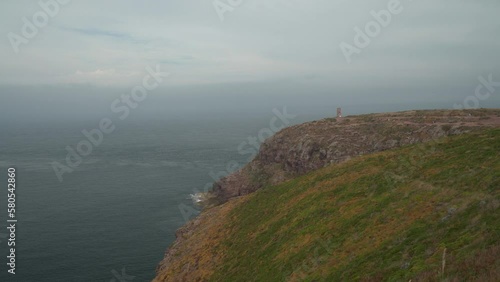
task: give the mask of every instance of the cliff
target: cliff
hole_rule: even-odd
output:
[[[446,136],[470,132],[485,127],[496,127],[500,126],[499,110],[480,109],[482,110],[453,111],[449,110],[415,111],[361,115],[337,119],[333,118],[297,125],[282,130],[262,144],[260,151],[256,158],[241,170],[215,183],[213,191],[217,198],[223,202],[233,197],[249,194],[267,185],[275,185],[285,181],[331,164],[339,163],[358,156],[390,149],[407,145],[431,141]]]
[[[500,127],[500,110],[483,110],[463,111],[415,111],[355,116],[338,119],[328,119],[294,126],[283,130],[265,142],[256,158],[242,170],[217,182],[212,193],[224,204],[205,209],[199,216],[177,231],[175,241],[158,267],[156,281],[310,281],[364,280],[368,281],[395,280],[431,281],[446,277],[452,280],[466,277],[492,281],[500,277],[499,266],[500,248],[498,244],[500,165],[500,131],[490,129]],[[447,254],[445,273],[440,269]],[[444,137],[464,134],[453,138]]]

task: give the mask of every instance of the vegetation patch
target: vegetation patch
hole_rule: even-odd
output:
[[[428,148],[424,157],[407,165],[400,156],[414,156],[423,149],[415,145],[395,150],[359,157],[338,165],[332,165],[276,186],[267,187],[248,196],[246,200],[229,211],[229,220],[224,227],[229,232],[221,239],[219,250],[222,255],[216,268],[210,277],[211,281],[395,281],[434,281],[443,279],[447,281],[499,281],[500,251],[500,218],[498,210],[500,203],[500,157],[500,130],[490,130],[477,133],[443,139]]]

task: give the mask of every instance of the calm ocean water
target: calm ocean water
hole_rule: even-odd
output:
[[[111,281],[114,277],[118,282],[124,268],[126,275],[135,276],[134,281],[149,281],[154,277],[156,264],[162,259],[165,250],[173,240],[175,230],[185,223],[178,204],[192,205],[189,194],[199,190],[212,180],[208,173],[222,171],[231,159],[242,163],[249,157],[238,154],[237,147],[247,136],[254,135],[266,124],[266,120],[215,120],[137,122],[119,126],[113,133],[106,135],[103,143],[93,151],[75,171],[64,175],[64,181],[60,184],[50,164],[53,160],[64,163],[66,145],[74,147],[82,138],[81,130],[93,128],[94,123],[88,123],[20,125],[3,132],[0,141],[0,180],[5,188],[1,195],[2,203],[0,241],[0,249],[2,253],[0,281]],[[16,276],[6,275],[6,260],[7,248],[5,235],[6,209],[6,170],[11,164],[17,168],[17,251]]]

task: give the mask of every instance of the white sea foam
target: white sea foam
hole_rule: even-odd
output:
[[[204,201],[206,197],[207,196],[203,193],[198,193],[194,194],[190,194],[190,198],[192,199],[194,203],[200,203]]]

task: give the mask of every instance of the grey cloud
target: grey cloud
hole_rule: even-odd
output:
[[[362,27],[373,18],[369,12],[386,8],[389,0],[363,1],[289,0],[244,0],[243,4],[226,13],[224,23],[219,20],[211,1],[79,1],[75,0],[63,8],[37,36],[27,44],[21,46],[20,54],[14,54],[6,35],[0,44],[0,53],[4,54],[0,68],[0,84],[6,87],[48,85],[55,87],[67,85],[92,85],[96,87],[126,88],[139,81],[145,66],[159,64],[174,75],[168,80],[170,85],[202,90],[204,85],[217,85],[233,89],[228,85],[252,83],[256,85],[275,83],[278,90],[285,80],[307,84],[308,93],[342,92],[358,101],[357,93],[377,92],[380,100],[397,98],[403,101],[406,96],[396,92],[406,88],[405,93],[423,92],[430,93],[446,93],[452,87],[458,100],[474,88],[477,76],[491,73],[500,78],[500,57],[497,53],[500,42],[500,20],[496,14],[500,7],[500,2],[487,0],[474,1],[424,0],[415,1],[401,0],[404,9],[352,62],[348,65],[338,46],[342,41],[351,42],[355,34],[354,26]],[[2,1],[0,33],[21,32],[22,17],[30,18],[40,8],[35,1],[10,1]],[[238,88],[233,95],[251,95]]]

